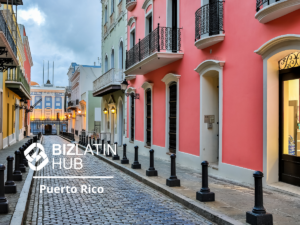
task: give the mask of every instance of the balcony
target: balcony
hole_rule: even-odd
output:
[[[138,42],[133,48],[126,52],[126,69],[124,73],[127,75],[143,75],[167,65],[176,61],[183,58],[183,54],[181,51],[181,28],[160,27],[158,23],[158,27],[149,34],[143,39]]]
[[[5,10],[1,10],[0,15],[0,69],[1,73],[9,68],[18,66],[17,53],[17,48],[14,40],[11,34],[3,14]]]
[[[68,109],[73,109],[74,110],[78,108],[79,108],[79,99],[75,99],[77,100],[72,100],[68,102]]]
[[[287,14],[297,10],[300,9],[300,0],[256,0],[256,8],[257,14],[256,12],[255,18],[261,23],[266,23],[283,16]]]
[[[126,9],[131,12],[135,7],[137,3],[137,1],[135,0],[126,0]]]
[[[223,26],[223,1],[217,1],[203,6],[198,9],[195,14],[195,46],[199,49],[204,49],[211,46],[223,41],[225,37]]]
[[[21,70],[19,66],[18,66],[15,74],[12,73],[8,74],[8,75],[5,81],[5,86],[9,89],[15,93],[20,97],[24,99],[29,100],[31,99],[30,94],[30,86]]]
[[[113,68],[114,69],[111,69],[102,75],[93,82],[93,96],[96,97],[100,97],[116,91],[121,90],[121,85],[120,85],[123,79],[123,74],[122,70],[118,70]]]

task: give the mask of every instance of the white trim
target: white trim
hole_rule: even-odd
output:
[[[151,22],[152,26],[151,30],[153,31],[153,5],[152,8],[148,13],[145,13],[145,27],[144,25],[145,30],[144,31],[146,37],[149,33],[148,32],[149,28],[148,26],[150,25],[147,25],[148,21],[148,19],[151,15],[152,19],[152,24]]]
[[[172,7],[168,5],[171,5],[171,1],[173,0],[167,0],[166,3],[166,26],[168,27],[172,27],[171,21],[169,20],[169,17],[173,17],[172,16],[168,14],[173,12],[171,10],[171,12],[167,10],[173,9],[172,8]],[[177,25],[179,29],[180,26],[180,0],[177,0]]]
[[[149,88],[151,92],[151,142],[149,147],[153,146],[153,85],[155,84],[147,82],[146,83],[145,81],[141,87],[144,89],[144,146],[147,146],[147,117],[146,119],[147,113],[147,107],[146,102],[147,104],[146,97],[146,92]]]
[[[133,17],[133,15],[128,21],[127,25],[130,27],[131,27],[134,22],[136,26],[136,21],[137,17]]]
[[[263,57],[263,62],[263,171],[265,175],[263,181],[269,184],[279,181],[278,173],[279,175],[279,147],[278,143],[279,137],[279,129],[278,131],[279,123],[279,84],[278,61],[280,60],[289,54],[296,51],[300,51],[300,35],[288,34],[286,35],[277,37],[272,39],[264,44],[257,50],[255,52]]]
[[[274,50],[274,48],[276,48],[281,45],[290,45],[290,42],[295,41],[300,41],[300,35],[296,34],[285,34],[287,35],[282,35],[274,38],[270,40],[265,43],[260,47],[256,50],[254,52],[260,55],[264,58],[266,58],[269,52],[275,51]]]
[[[132,87],[129,87],[126,91],[126,93],[136,93],[136,89]]]
[[[225,38],[225,34],[220,34],[216,35],[210,36],[202,38],[201,38],[194,43],[195,46],[199,49],[204,49],[211,46],[223,41]]]
[[[255,18],[261,23],[266,23],[270,21],[274,20],[285,15],[295,11],[299,9],[300,7],[300,0],[280,0],[282,1],[271,3],[270,5],[266,5],[262,8],[255,14]]]
[[[181,75],[174,74],[172,73],[167,73],[162,80],[165,83],[166,87],[166,109],[166,113],[165,120],[166,118],[165,125],[165,145],[166,153],[169,152],[169,105],[168,105],[170,97],[169,90],[170,85],[175,82],[176,84],[177,82],[177,112],[176,119],[177,117],[176,126],[176,154],[180,151],[179,146],[179,98],[180,94],[179,90],[179,80],[181,76]]]
[[[126,78],[125,79],[128,81],[135,79],[136,79],[136,75],[128,75],[124,77]]]
[[[146,10],[148,7],[148,6],[152,4],[153,6],[153,1],[151,0],[144,0],[142,7],[142,9]]]

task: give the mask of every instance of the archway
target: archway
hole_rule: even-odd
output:
[[[52,125],[48,124],[46,125],[45,126],[45,135],[51,135],[52,133]]]

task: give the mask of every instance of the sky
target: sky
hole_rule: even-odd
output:
[[[33,61],[33,65],[31,73],[31,80],[41,84],[43,83],[43,61],[45,61],[45,82],[46,82],[48,70],[48,61],[50,61],[50,69],[49,76],[51,81],[52,76],[53,60],[55,64],[54,75],[54,86],[68,86],[68,79],[67,75],[68,69],[72,62],[84,65],[94,65],[94,62],[99,65],[98,57],[101,57],[101,0],[61,0],[57,1],[35,0],[23,0],[24,6],[18,6],[18,23],[24,25],[29,41]]]

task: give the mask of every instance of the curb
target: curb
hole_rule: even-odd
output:
[[[242,223],[234,219],[233,219],[226,215],[213,210],[204,205],[203,204],[178,193],[170,188],[154,181],[150,179],[146,176],[143,176],[134,171],[131,170],[126,167],[111,160],[101,155],[94,154],[94,156],[111,165],[136,179],[141,182],[160,192],[164,194],[188,208],[209,220],[219,225],[240,225],[244,223]],[[79,148],[86,150],[84,146],[78,144]],[[71,142],[69,139],[59,136],[64,139]]]
[[[29,171],[24,184],[15,209],[11,220],[10,223],[10,225],[15,225],[19,224],[22,225],[26,217],[28,198],[29,200],[29,195],[31,191],[32,187],[33,176],[35,171],[29,169]],[[43,137],[42,135],[40,143],[42,143],[43,139]]]

